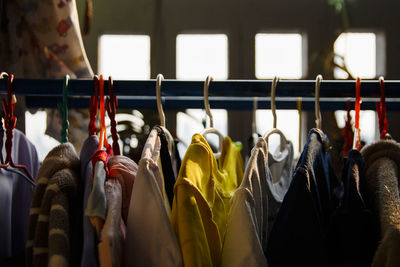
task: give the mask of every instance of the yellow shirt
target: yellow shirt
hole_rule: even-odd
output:
[[[224,139],[221,156],[217,163],[212,150],[204,137],[199,134],[195,134],[182,162],[181,168],[174,189],[174,198],[172,210],[172,224],[182,251],[184,266],[220,266],[222,245],[224,238],[230,205],[230,199],[243,178],[243,162],[239,150],[228,136]]]

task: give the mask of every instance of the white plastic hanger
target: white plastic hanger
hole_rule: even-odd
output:
[[[271,85],[271,109],[273,116],[273,128],[268,131],[264,136],[265,141],[268,143],[269,136],[273,134],[279,134],[281,138],[280,143],[280,151],[283,151],[285,144],[287,144],[288,143],[285,136],[284,135],[280,130],[276,128],[277,124],[276,107],[275,101],[276,89],[277,84],[279,80],[279,78],[278,77],[274,77],[274,78]]]
[[[256,115],[256,114],[258,103],[258,98],[256,97],[254,97],[253,102],[252,123],[252,145],[253,147],[256,143],[258,138],[257,130]]]
[[[204,103],[206,111],[206,113],[208,116],[210,120],[210,127],[207,128],[200,134],[205,137],[208,134],[216,134],[219,138],[219,143],[218,152],[213,154],[217,160],[221,155],[222,149],[222,145],[224,138],[224,137],[219,131],[214,128],[213,127],[213,117],[210,108],[208,97],[208,89],[212,79],[214,79],[210,76],[207,76],[206,80],[204,84]]]
[[[319,97],[320,85],[322,81],[323,80],[322,75],[319,74],[316,78],[315,91],[315,110],[316,124],[316,128],[320,130],[322,130],[322,118],[321,114],[320,109]]]
[[[158,74],[156,80],[156,89],[157,105],[160,121],[160,126],[163,130],[166,135],[168,142],[168,149],[171,155],[173,152],[174,144],[174,140],[171,134],[167,129],[165,126],[165,116],[162,105],[161,96],[161,84],[164,79],[163,75],[162,74]]]

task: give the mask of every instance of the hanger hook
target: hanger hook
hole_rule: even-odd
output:
[[[158,74],[156,80],[156,91],[157,103],[157,107],[159,115],[160,121],[160,126],[165,127],[165,116],[162,105],[161,96],[161,84],[164,79],[164,77],[162,74]]]
[[[276,128],[277,126],[276,105],[275,101],[276,89],[277,83],[279,82],[280,78],[276,76],[275,76],[271,84],[271,108],[273,116],[273,128]]]
[[[316,127],[317,129],[321,129],[322,127],[322,119],[320,110],[319,95],[320,89],[320,85],[323,79],[322,75],[320,74],[316,77],[315,90],[315,111],[316,123]]]
[[[213,79],[210,75],[208,75],[205,82],[204,83],[204,105],[206,110],[206,114],[207,114],[210,120],[210,128],[213,128],[213,118],[212,114],[210,110],[210,107],[208,97],[208,91],[210,84]]]
[[[62,122],[61,137],[61,142],[64,143],[68,142],[68,128],[69,124],[68,119],[68,109],[67,104],[68,90],[69,76],[67,73],[64,78],[62,92],[62,103],[60,104],[59,102],[58,107],[58,108]]]

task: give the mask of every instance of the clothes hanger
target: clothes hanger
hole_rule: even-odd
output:
[[[254,97],[253,102],[252,120],[252,142],[251,146],[254,146],[256,143],[259,135],[258,135],[257,131],[256,114],[257,109],[258,105],[258,98],[256,97]]]
[[[384,79],[381,75],[381,77],[379,77],[380,89],[380,102],[377,102],[376,105],[377,112],[379,121],[380,139],[384,139],[390,136],[388,132],[388,123],[386,117],[386,112],[385,93],[384,83]]]
[[[215,134],[218,136],[219,140],[218,152],[213,154],[217,160],[221,156],[222,150],[222,145],[224,138],[224,137],[217,129],[213,128],[213,116],[210,110],[210,107],[208,97],[208,91],[210,84],[213,79],[211,76],[207,76],[206,80],[204,84],[204,91],[203,89],[204,97],[204,103],[206,111],[206,113],[210,120],[210,127],[206,128],[201,134],[204,138],[207,134]]]
[[[166,135],[168,142],[168,149],[171,155],[172,153],[173,155],[174,147],[174,139],[171,134],[165,126],[165,116],[162,105],[161,94],[161,84],[164,79],[164,77],[162,74],[158,74],[156,78],[156,89],[157,107],[160,120],[160,126],[163,130]]]
[[[298,143],[298,147],[299,155],[300,155],[302,151],[301,152],[302,146],[301,142],[302,140],[302,99],[303,98],[299,97],[297,99],[297,109],[299,117],[299,126]]]
[[[359,126],[360,116],[360,106],[362,99],[360,96],[361,81],[360,77],[357,77],[356,82],[356,90],[355,109],[355,125],[353,141],[353,149],[361,150],[360,128]]]
[[[100,131],[99,144],[99,150],[103,150],[104,147],[108,148],[109,146],[107,139],[106,131],[105,116],[105,106],[104,99],[105,101],[104,92],[104,80],[102,75],[100,75],[99,82],[99,93],[100,99],[99,97],[100,109],[100,121],[101,127]]]
[[[97,128],[96,125],[96,119],[98,110],[99,100],[99,91],[98,93],[99,85],[99,79],[97,75],[95,75],[93,79],[94,85],[94,95],[90,97],[90,106],[89,110],[90,114],[90,121],[88,127],[89,136],[94,135],[96,135]]]
[[[68,111],[67,102],[68,88],[69,76],[67,73],[64,78],[62,92],[63,96],[62,97],[62,103],[58,103],[58,110],[62,121],[61,136],[61,143],[67,143],[68,141],[68,128],[69,124],[68,117]]]
[[[113,89],[113,80],[111,76],[109,76],[108,83],[108,87],[109,97],[106,98],[106,105],[107,113],[110,119],[111,129],[112,138],[113,142],[112,146],[114,155],[120,155],[120,149],[119,145],[118,140],[119,139],[117,129],[116,130],[117,123],[115,119],[116,111],[118,104],[117,98],[114,94]]]
[[[350,99],[347,99],[346,103],[346,107],[347,113],[346,111],[345,126],[343,129],[343,137],[344,141],[343,148],[343,157],[346,158],[348,157],[348,153],[352,146],[353,138],[353,134],[351,130],[351,120],[352,120],[350,112],[351,109],[350,104]]]
[[[280,139],[280,151],[284,151],[284,145],[288,143],[285,136],[284,135],[280,130],[276,128],[277,124],[276,107],[275,99],[277,82],[278,83],[279,81],[279,77],[274,77],[274,78],[271,84],[271,109],[273,116],[273,128],[268,131],[264,136],[264,138],[268,145],[268,141],[269,137],[273,134],[279,134],[281,138]]]
[[[315,110],[316,124],[316,128],[320,130],[322,130],[322,118],[321,114],[320,109],[319,97],[320,85],[323,79],[322,75],[320,74],[316,76],[315,93]]]
[[[17,118],[13,114],[15,107],[16,98],[12,94],[12,85],[14,78],[14,74],[8,75],[7,96],[7,100],[2,99],[3,107],[5,115],[4,116],[4,124],[6,135],[5,150],[6,148],[6,159],[4,164],[0,164],[0,168],[6,169],[10,166],[17,169],[21,169],[25,175],[21,175],[32,184],[35,185],[34,180],[32,176],[27,167],[23,165],[15,164],[12,159],[12,149],[13,135],[13,131],[16,125]],[[5,76],[2,72],[1,76],[2,78]]]

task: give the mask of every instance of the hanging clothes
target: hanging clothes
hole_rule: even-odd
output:
[[[138,167],[136,163],[125,156],[118,155],[116,156],[112,156],[108,161],[108,166],[109,174],[104,186],[107,200],[107,215],[104,226],[101,231],[101,237],[99,241],[98,250],[99,259],[101,267],[117,267],[123,265],[123,251],[125,247],[126,231],[126,223],[128,215],[132,190]]]
[[[90,266],[94,267],[98,266],[97,242],[95,229],[91,223],[89,216],[84,215],[87,205],[89,196],[92,190],[93,184],[93,166],[91,161],[94,154],[98,149],[99,143],[99,138],[95,135],[90,135],[84,142],[81,151],[80,155],[81,171],[81,178],[84,184],[83,203],[83,248],[81,262],[82,267]]]
[[[380,266],[385,266],[389,267],[400,266],[400,234],[400,210],[399,187],[400,153],[400,144],[392,140],[382,140],[364,147],[361,152],[365,160],[366,170],[365,169],[368,196],[374,211],[379,217],[380,222],[381,238],[371,266],[375,267]]]
[[[108,169],[107,166],[107,162],[112,153],[111,147],[107,147],[107,151],[99,150],[95,153],[92,159],[93,169],[93,186],[89,195],[87,204],[85,212],[85,216],[89,216],[90,220],[96,231],[96,235],[99,240],[103,226],[106,218],[107,212],[107,200],[104,188],[104,185],[107,178]]]
[[[222,154],[217,162],[211,148],[203,136],[199,134],[195,134],[182,162],[181,168],[174,189],[175,194],[172,211],[172,224],[182,251],[184,266],[220,266],[221,262],[222,244],[225,236],[226,228],[230,206],[230,201],[234,192],[242,181],[243,175],[243,162],[239,150],[229,137],[225,137],[223,141]]]
[[[73,146],[69,142],[56,147],[49,152],[39,170],[39,177],[33,200],[31,205],[28,232],[28,238],[26,247],[27,261],[27,266],[75,266],[79,264],[81,247],[82,242],[80,229],[81,223],[81,213],[80,206],[81,200],[78,195],[80,162]]]
[[[284,149],[277,156],[269,153],[267,143],[264,138],[258,138],[247,164],[243,180],[239,188],[235,191],[232,201],[222,253],[222,266],[267,266],[267,260],[265,254],[268,235],[286,192],[289,187],[292,176],[293,154],[293,147],[290,141],[284,145]]]
[[[182,255],[174,232],[170,220],[171,210],[165,184],[165,180],[169,179],[171,184],[176,179],[172,170],[172,162],[168,150],[168,143],[164,132],[161,127],[157,126],[153,128],[148,137],[143,150],[131,196],[129,209],[125,255],[125,266],[183,266]]]
[[[23,254],[24,254],[26,241],[29,216],[29,210],[34,193],[35,187],[26,180],[21,174],[3,169],[0,169],[0,179],[2,179],[2,189],[1,197],[4,201],[2,201],[2,206],[1,210],[3,214],[0,219],[0,224],[8,225],[8,227],[0,228],[1,241],[7,243],[7,246],[0,246],[0,266],[7,257],[10,263],[16,260],[24,259]],[[25,165],[36,180],[39,165],[39,161],[37,152],[35,147],[20,130],[14,129],[13,140],[13,144],[11,154],[14,163]],[[6,159],[6,152],[4,146],[2,146],[1,155],[2,159]],[[5,144],[6,135],[1,135],[2,144]],[[1,129],[2,133],[5,130]]]
[[[126,227],[121,217],[122,203],[122,192],[120,183],[114,179],[108,179],[105,183],[104,187],[107,199],[107,216],[103,227],[101,231],[100,241],[98,245],[99,262],[101,267],[119,267],[122,263],[122,250],[126,232]]]
[[[267,257],[269,266],[316,266],[320,267],[328,265],[326,244],[326,233],[331,212],[337,205],[333,192],[338,183],[329,159],[329,145],[326,135],[320,130],[316,129],[312,129],[308,135],[308,139],[295,170],[293,178],[274,223],[267,245]]]
[[[357,150],[350,150],[342,172],[343,192],[343,197],[341,198],[339,207],[333,212],[327,236],[328,242],[329,262],[331,266],[351,266],[366,267],[370,266],[378,244],[379,232],[379,223],[376,216],[372,211],[367,202],[365,171],[365,165],[361,153]]]

